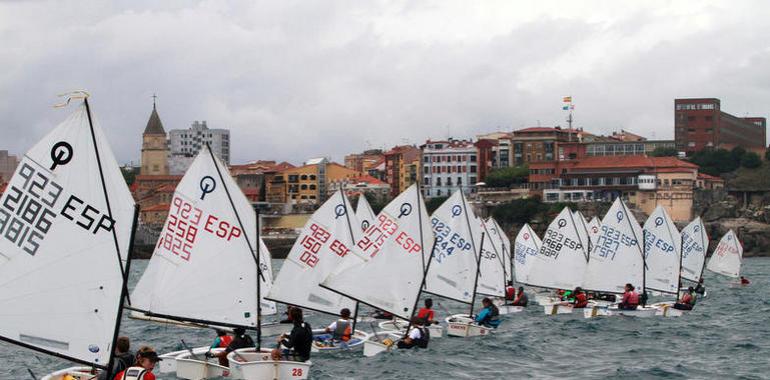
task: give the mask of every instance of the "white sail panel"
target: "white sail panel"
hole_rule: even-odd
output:
[[[246,326],[256,326],[257,316],[256,283],[258,279],[256,260],[256,215],[248,200],[239,189],[223,164],[206,147],[197,156],[177,187],[171,202],[169,213],[150,261],[131,296],[132,307],[159,315],[186,319]]]
[[[672,294],[677,294],[679,284],[681,235],[663,206],[659,205],[648,218],[643,227],[644,250],[646,266],[645,288]]]
[[[416,185],[412,185],[384,208],[377,218],[377,222],[369,227],[357,244],[358,249],[353,251],[359,262],[338,273],[333,273],[324,281],[323,286],[380,309],[390,312],[399,317],[407,319],[411,316],[424,277],[424,267],[428,262],[434,239],[423,199]]]
[[[722,237],[707,264],[707,269],[715,273],[730,277],[737,278],[740,276],[743,248],[732,229]]]
[[[275,302],[264,299],[271,289],[273,281],[272,266],[272,257],[261,236],[259,240],[260,246],[260,268],[263,275],[260,279],[261,307],[261,312],[263,316],[277,314],[277,308]]]
[[[514,263],[515,277],[517,282],[525,282],[529,275],[529,269],[531,266],[532,262],[538,254],[542,243],[539,237],[534,232],[528,224],[525,224],[518,233],[514,243]]]
[[[569,208],[565,207],[550,224],[544,235],[541,246],[536,255],[527,257],[527,272],[525,277],[519,281],[529,285],[549,288],[566,289],[572,289],[582,284],[584,272],[587,264],[584,244],[581,240],[576,223]]]
[[[601,223],[595,215],[590,221],[587,226],[588,229],[591,246],[592,249],[588,251],[589,253],[593,250],[593,246],[595,245],[598,238],[600,234]]]
[[[476,218],[475,224],[472,220],[475,230],[474,239],[481,241],[482,235],[484,239],[478,247],[480,251],[479,264],[479,275],[476,293],[497,297],[504,297],[506,284],[505,272],[503,266],[503,259],[499,253],[495,243],[496,239],[490,231],[486,222],[481,218]]]
[[[376,216],[365,196],[362,193],[359,197],[355,215],[360,225],[361,231],[366,231],[369,227],[371,225],[376,222]]]
[[[24,155],[0,200],[0,336],[96,365],[107,366],[119,306],[123,281],[121,266],[125,268],[134,213],[134,203],[117,163],[97,121],[93,117],[93,131],[89,126],[87,110],[84,103]]]
[[[461,191],[457,191],[452,195],[431,215],[431,223],[435,239],[433,254],[433,259],[425,280],[425,290],[434,294],[467,303],[472,301],[476,270],[476,244],[471,233],[470,221],[475,217],[471,212]]]
[[[509,281],[513,281],[513,272],[510,251],[510,242],[505,234],[504,230],[502,229],[494,218],[491,217],[487,219],[486,224],[494,242],[497,248],[497,252],[503,260],[503,266],[505,273],[506,284]]]
[[[576,225],[578,234],[581,242],[585,245],[586,258],[587,258],[592,248],[592,243],[590,239],[590,235],[587,223],[584,217],[580,211],[573,211],[573,219]]]
[[[620,198],[617,198],[603,219],[599,236],[590,256],[584,279],[584,288],[590,290],[615,293],[623,293],[625,284],[630,283],[638,289],[643,289],[642,229]]]
[[[705,258],[709,243],[709,239],[700,216],[687,225],[681,232],[682,240],[682,264],[681,277],[687,280],[697,282],[701,279],[705,262]]]
[[[357,218],[352,214],[349,201],[342,191],[337,191],[310,217],[283,264],[268,297],[276,301],[337,315],[342,308],[354,309],[356,301],[319,286],[321,282],[350,256],[356,242],[361,235]]]

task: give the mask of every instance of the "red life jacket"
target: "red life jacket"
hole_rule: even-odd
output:
[[[514,298],[515,294],[515,288],[510,286],[506,288],[506,299],[510,300]]]
[[[587,298],[585,293],[581,292],[575,295],[575,302],[574,307],[577,308],[584,308],[587,306],[588,302]]]
[[[424,307],[418,311],[418,313],[417,317],[421,318],[426,321],[430,321],[434,320],[434,312],[432,309],[428,309]]]
[[[229,335],[223,335],[225,336],[220,336],[219,339],[220,339],[218,347],[221,348],[227,348],[232,341],[233,339],[233,337]]]
[[[639,295],[634,291],[629,291],[624,294],[623,301],[624,302],[629,305],[634,305],[638,306],[639,304]]]

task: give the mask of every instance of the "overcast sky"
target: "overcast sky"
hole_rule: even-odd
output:
[[[0,148],[23,153],[69,112],[51,108],[60,92],[82,88],[90,90],[92,104],[120,162],[139,161],[142,132],[152,109],[152,93],[158,93],[158,109],[166,130],[188,127],[193,120],[207,120],[210,128],[230,128],[234,164],[257,159],[286,160],[296,164],[316,155],[341,160],[346,153],[453,136],[460,139],[491,131],[566,124],[561,97],[573,96],[575,125],[597,134],[623,129],[658,139],[673,139],[673,99],[677,97],[716,97],[722,99],[722,110],[737,115],[770,115],[770,3],[763,1],[595,1],[486,2],[412,1],[124,1],[0,1]]]

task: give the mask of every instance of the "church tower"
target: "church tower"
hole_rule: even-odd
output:
[[[153,109],[143,134],[143,141],[141,153],[141,166],[140,175],[169,175],[168,156],[168,145],[165,131],[156,109],[155,101],[153,99]]]

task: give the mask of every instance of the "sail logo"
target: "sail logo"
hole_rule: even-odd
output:
[[[624,219],[624,215],[623,211],[618,211],[616,214],[617,221],[620,222]]]
[[[216,182],[213,177],[207,175],[202,178],[199,184],[201,192],[200,200],[204,200],[206,195],[213,192],[216,188]]]
[[[661,217],[656,217],[654,221],[656,227],[660,227],[664,223],[664,219]]]
[[[462,210],[461,206],[457,205],[454,205],[451,209],[451,213],[453,218],[462,214]]]
[[[407,216],[411,214],[412,210],[412,205],[409,203],[403,203],[400,208],[400,214],[398,215],[398,219],[402,218],[403,216]]]
[[[55,170],[57,166],[65,165],[69,163],[73,157],[73,149],[71,145],[65,141],[58,141],[52,148],[50,154],[52,160],[52,164],[50,168],[51,171]]]
[[[346,215],[346,209],[344,205],[340,204],[335,207],[335,220],[342,216]]]

